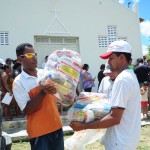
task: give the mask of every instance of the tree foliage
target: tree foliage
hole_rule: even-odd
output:
[[[148,47],[148,54],[146,56],[146,60],[150,60],[150,44]]]

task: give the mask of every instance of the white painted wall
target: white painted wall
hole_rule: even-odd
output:
[[[0,31],[9,31],[9,39],[10,46],[0,46],[0,57],[4,59],[8,57],[15,59],[15,49],[17,45],[24,42],[28,42],[34,45],[34,35],[43,35],[50,24],[54,16],[54,12],[50,12],[56,8],[58,12],[57,16],[61,21],[70,34],[72,36],[79,37],[79,45],[83,64],[84,63],[88,63],[90,67],[89,71],[94,75],[92,76],[97,76],[99,70],[99,66],[103,63],[105,63],[105,61],[99,58],[99,55],[105,52],[107,48],[99,48],[98,43],[98,35],[107,35],[107,25],[117,25],[117,32],[118,36],[126,36],[128,41],[133,48],[133,61],[137,58],[142,56],[142,51],[140,30],[139,26],[138,15],[135,13],[116,2],[112,0],[63,0],[25,0],[15,0],[11,1],[7,0],[3,1],[1,0],[0,11],[0,21],[1,19],[0,27]],[[96,82],[96,88],[93,90],[96,91],[97,85],[97,80]],[[58,26],[58,30],[62,30]],[[41,56],[44,60],[45,56]],[[62,34],[59,36],[66,36]],[[57,27],[52,29],[56,30]]]

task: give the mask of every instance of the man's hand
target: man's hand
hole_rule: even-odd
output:
[[[78,131],[86,129],[86,125],[83,123],[74,121],[70,123],[70,127],[75,131]]]
[[[49,83],[43,86],[41,86],[42,89],[44,93],[49,94],[56,94],[57,92],[56,87],[55,89],[54,83]]]

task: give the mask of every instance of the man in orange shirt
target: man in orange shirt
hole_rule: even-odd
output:
[[[13,86],[13,93],[16,100],[20,108],[27,116],[27,132],[30,138],[31,149],[34,150],[64,150],[64,141],[63,136],[62,125],[57,107],[56,102],[57,104],[57,100],[56,97],[52,95],[57,93],[56,88],[55,88],[53,83],[50,83],[46,85],[41,87],[38,82],[38,78],[37,59],[36,54],[32,45],[28,43],[23,43],[16,48],[17,59],[22,63],[23,69],[20,75],[17,76],[14,81]]]

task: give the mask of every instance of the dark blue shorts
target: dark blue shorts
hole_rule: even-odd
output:
[[[63,132],[62,128],[58,130],[48,134],[41,136],[40,136],[36,138],[30,139],[31,149],[32,150],[64,150],[64,145]]]

